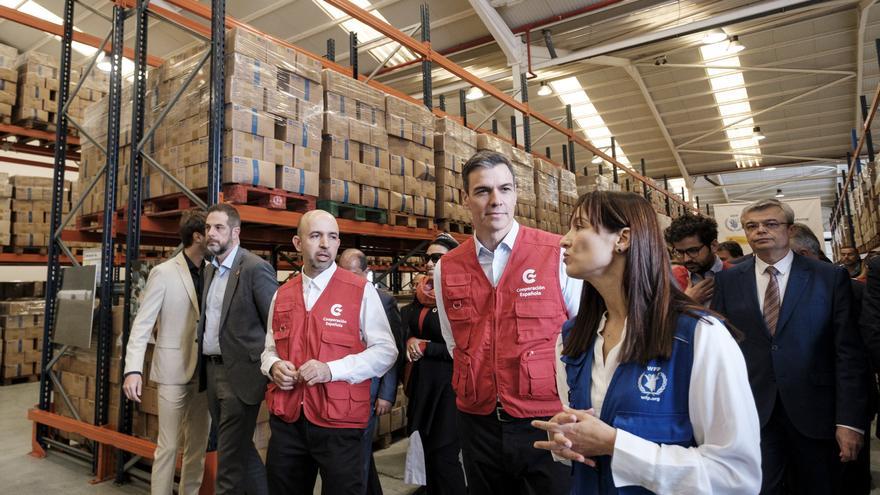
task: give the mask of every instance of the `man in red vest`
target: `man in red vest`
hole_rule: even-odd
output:
[[[325,211],[315,210],[304,214],[292,242],[303,258],[302,273],[280,287],[273,299],[261,369],[271,380],[266,395],[271,432],[267,455],[267,473],[270,494],[312,494],[319,469],[321,474],[323,493],[361,495],[364,490],[362,451],[363,432],[370,418],[370,398],[371,378],[385,374],[395,363],[397,350],[382,303],[375,288],[364,279],[338,268],[334,261],[340,244],[338,226],[334,217]]]
[[[453,387],[457,395],[458,419],[466,477],[470,494],[510,493],[552,495],[569,492],[570,468],[553,461],[549,453],[531,447],[536,440],[546,440],[546,434],[530,426],[531,419],[550,417],[561,410],[555,375],[555,347],[563,322],[577,314],[583,282],[567,278],[562,260],[560,236],[519,225],[513,218],[517,197],[515,177],[511,163],[503,154],[481,150],[469,159],[462,172],[465,191],[464,203],[471,210],[474,236],[444,256],[435,269],[436,298],[442,331],[453,360]]]

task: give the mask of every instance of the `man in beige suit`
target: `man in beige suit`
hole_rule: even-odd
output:
[[[210,423],[206,394],[198,391],[198,376],[195,372],[198,361],[196,331],[200,313],[201,269],[206,250],[205,215],[204,211],[192,211],[181,220],[180,235],[184,248],[182,252],[151,269],[140,307],[130,332],[125,365],[124,391],[129,400],[139,402],[142,392],[144,354],[154,328],[156,328],[155,346],[149,379],[158,384],[159,432],[152,473],[151,494],[172,494],[179,439],[182,439],[184,453],[180,479],[179,494],[197,495],[202,481]]]

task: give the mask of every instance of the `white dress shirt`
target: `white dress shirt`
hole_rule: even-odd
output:
[[[219,339],[220,325],[226,288],[229,279],[228,275],[232,268],[239,247],[237,244],[228,254],[221,265],[215,257],[212,261],[214,272],[208,292],[204,310],[205,322],[202,353],[206,355],[221,355]]]
[[[331,371],[331,381],[344,381],[354,384],[375,377],[381,377],[394,365],[398,353],[385,311],[376,289],[368,282],[364,290],[359,318],[360,338],[367,348],[360,353],[354,354],[326,363]],[[307,312],[311,309],[324,291],[338,268],[335,261],[330,267],[313,279],[302,273],[303,295]],[[270,306],[265,348],[261,356],[261,372],[271,379],[270,371],[273,364],[281,360],[277,353],[273,334],[272,325],[276,293]],[[298,367],[304,363],[292,363]]]
[[[519,223],[514,221],[511,229],[493,252],[483,246],[474,233],[474,238],[477,257],[485,275],[492,285],[495,288],[505,269],[513,249],[519,230]],[[559,270],[560,287],[569,318],[576,316],[579,306],[583,281],[569,278],[565,270],[565,266],[560,255]],[[436,302],[442,334],[447,346],[448,352],[452,357],[455,344],[452,329],[444,308],[441,280],[441,258],[434,268],[434,282]]]
[[[758,493],[761,486],[760,424],[741,351],[725,326],[713,316],[697,322],[693,344],[694,354],[689,394],[689,414],[697,447],[688,447],[653,443],[618,428],[611,463],[612,476],[616,487],[640,486],[659,494],[707,493],[720,494],[741,494]],[[605,317],[599,323],[599,333],[595,343],[592,373],[591,401],[599,416],[611,378],[617,369],[619,352],[623,339],[608,354],[604,362],[601,358]],[[568,405],[568,388],[564,363],[560,359],[562,342],[561,335],[557,343],[557,384],[562,403]]]
[[[781,309],[785,292],[790,275],[794,256],[794,252],[790,251],[785,256],[773,265],[779,272],[776,276],[779,292],[779,304]],[[765,295],[770,279],[770,275],[765,272],[766,268],[770,265],[757,256],[755,256],[755,273],[757,285],[757,292],[759,307],[763,312]]]

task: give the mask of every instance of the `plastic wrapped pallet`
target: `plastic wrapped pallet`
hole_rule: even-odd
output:
[[[12,109],[15,104],[17,92],[17,81],[16,60],[18,56],[18,52],[16,48],[0,44],[0,123],[10,124],[13,111]]]

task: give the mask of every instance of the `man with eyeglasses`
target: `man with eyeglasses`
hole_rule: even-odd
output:
[[[790,228],[794,221],[794,213],[790,206],[775,199],[766,199],[747,206],[741,214],[741,222],[755,256],[717,275],[712,307],[744,334],[740,344],[745,360],[761,424],[762,474],[762,494],[796,493],[801,494],[834,494],[842,463],[854,461],[864,440],[863,435],[869,424],[867,413],[868,387],[865,361],[859,347],[858,329],[851,312],[852,294],[848,273],[842,268],[795,254],[790,247]]]
[[[672,266],[673,276],[680,289],[700,304],[706,305],[711,301],[714,289],[714,278],[716,273],[731,266],[720,259],[717,255],[718,246],[717,235],[717,224],[714,219],[700,215],[685,215],[675,219],[665,231],[666,242],[671,245],[673,255],[681,264]]]

